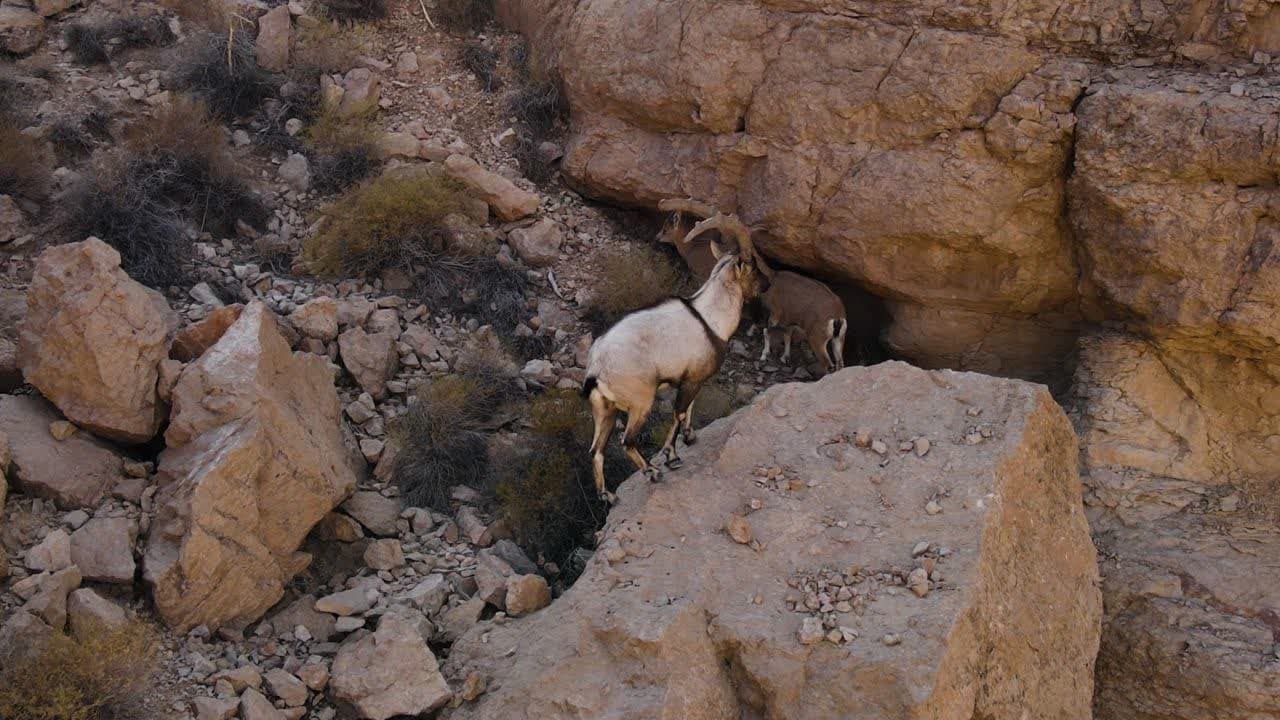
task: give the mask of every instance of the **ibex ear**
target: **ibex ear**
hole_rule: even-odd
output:
[[[718,242],[714,239],[709,242],[709,246],[714,258],[718,261],[724,254]]]

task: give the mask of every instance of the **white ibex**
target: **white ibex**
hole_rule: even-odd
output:
[[[714,229],[737,239],[737,249],[729,252],[714,249],[718,259],[705,283],[689,298],[675,298],[625,316],[593,344],[589,356],[583,393],[589,400],[594,424],[591,452],[596,490],[607,503],[616,499],[605,487],[603,469],[604,449],[614,429],[615,415],[620,411],[628,415],[622,442],[628,457],[654,481],[661,471],[644,458],[636,446],[638,435],[651,410],[659,387],[676,386],[675,420],[661,450],[667,466],[674,469],[681,465],[675,445],[678,430],[687,446],[697,440],[692,428],[692,405],[702,385],[718,371],[724,359],[728,341],[740,324],[743,302],[759,293],[764,279],[757,269],[758,261],[745,226],[735,216],[717,214],[692,226],[687,235],[690,239]]]
[[[826,284],[801,274],[789,271],[773,271],[761,257],[756,265],[768,279],[769,288],[760,298],[766,312],[757,315],[754,319],[767,325],[764,334],[764,349],[759,360],[766,360],[771,349],[769,329],[778,328],[784,332],[783,364],[790,360],[792,332],[798,330],[803,333],[812,351],[828,372],[844,368],[843,354],[847,324],[843,302]],[[659,241],[674,246],[696,277],[705,278],[713,262],[714,239],[702,237],[694,238],[687,232],[696,221],[715,215],[714,207],[692,199],[671,198],[659,202],[659,209],[670,213],[658,237]]]

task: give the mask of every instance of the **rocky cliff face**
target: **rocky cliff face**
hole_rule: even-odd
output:
[[[873,368],[852,368],[814,384],[774,386],[748,409],[712,426],[686,459],[691,470],[671,474],[662,485],[630,480],[586,574],[556,604],[528,619],[475,630],[453,647],[448,670],[459,678],[480,672],[491,691],[451,717],[514,718],[1019,718],[1031,706],[1043,717],[1089,718],[1101,606],[1095,557],[1079,496],[1075,441],[1068,420],[1042,387],[973,374],[930,372],[890,362]]]
[[[573,109],[573,128],[562,170],[587,193],[646,207],[667,196],[691,195],[737,212],[763,232],[758,245],[781,262],[870,291],[884,300],[891,316],[883,337],[893,351],[921,365],[1063,380],[1082,439],[1082,467],[1095,537],[1104,551],[1107,602],[1096,705],[1099,718],[1268,717],[1276,712],[1280,590],[1263,559],[1279,539],[1280,439],[1280,250],[1275,249],[1280,217],[1280,92],[1271,58],[1280,53],[1280,4],[1272,2],[846,2],[838,10],[808,2],[614,3],[558,0],[503,0],[500,13],[558,67]]]

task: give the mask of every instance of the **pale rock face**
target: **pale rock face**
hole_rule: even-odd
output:
[[[161,617],[171,626],[246,624],[256,619],[282,596],[284,584],[310,561],[296,550],[312,526],[353,491],[356,482],[342,442],[338,402],[331,374],[323,358],[302,352],[291,352],[265,305],[252,302],[216,345],[185,369],[173,391],[173,413],[157,471],[161,485],[144,560],[144,573]]]
[[[746,716],[801,718],[864,717],[868,707],[893,709],[904,717],[984,717],[1017,720],[1029,706],[1048,717],[1090,719],[1094,668],[1102,613],[1096,557],[1081,503],[1075,437],[1063,412],[1042,386],[972,374],[922,371],[896,362],[848,369],[815,383],[774,386],[747,408],[708,427],[684,457],[686,467],[657,485],[636,477],[622,486],[600,547],[582,577],[553,605],[523,619],[470,631],[452,648],[446,671],[460,680],[474,672],[502,681],[471,704],[450,711],[449,718],[687,717],[735,719]],[[855,638],[818,624],[824,634],[803,645],[799,636],[806,613],[788,609],[789,581],[826,570],[848,574],[855,563],[871,578],[892,568],[931,567],[942,590],[919,597],[902,587],[880,588],[861,617],[832,610],[830,616],[858,618]],[[885,457],[847,442],[823,445],[823,440],[858,429],[941,438],[924,458],[908,451]],[[813,483],[786,493],[751,481],[759,469],[777,465]],[[755,499],[762,508],[749,514],[753,543],[738,544],[723,531],[727,519]],[[944,467],[949,489],[944,515],[924,512]],[[966,411],[975,406],[991,436],[971,445],[963,439],[975,421]]]
[[[77,425],[105,438],[132,443],[146,442],[156,434],[167,410],[155,391],[160,365],[177,328],[178,319],[161,294],[134,281],[120,268],[120,256],[114,249],[94,237],[84,241],[51,247],[40,255],[27,297],[28,310],[19,331],[19,357],[25,378]]]
[[[61,508],[70,509],[95,506],[108,491],[124,478],[122,458],[106,445],[86,433],[76,433],[62,441],[56,440],[49,432],[50,425],[61,417],[51,405],[38,396],[0,396],[0,433],[7,435],[12,456],[8,477],[15,487],[35,496],[51,499]]]
[[[1265,660],[1275,648],[1273,629],[1265,619],[1276,611],[1280,574],[1273,565],[1257,560],[1280,552],[1276,477],[1280,475],[1280,365],[1170,348],[1116,333],[1103,333],[1083,339],[1071,403],[1083,445],[1085,498],[1099,546],[1107,551],[1103,571],[1108,613],[1099,656],[1097,704],[1102,717],[1189,720],[1270,715],[1280,711],[1280,698],[1275,691],[1273,663]]]
[[[451,693],[439,670],[434,656],[412,624],[394,614],[386,614],[380,621],[376,632],[351,637],[340,647],[333,664],[329,686],[334,698],[353,707],[359,717],[368,720],[382,720],[399,715],[419,715],[440,707],[450,700]]]
[[[90,520],[72,534],[70,540],[72,559],[87,580],[128,585],[133,583],[136,565],[133,555],[133,545],[138,533],[137,521],[127,518],[95,518]]]
[[[67,608],[69,628],[73,636],[81,637],[100,629],[117,629],[125,625],[128,619],[128,615],[125,609],[89,588],[80,588],[70,593],[67,600]]]

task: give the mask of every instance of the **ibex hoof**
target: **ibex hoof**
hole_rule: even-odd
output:
[[[698,439],[697,434],[693,432],[688,432],[683,435],[683,440],[686,445],[689,446],[695,445]]]
[[[607,491],[602,491],[599,496],[604,503],[611,506],[617,504],[617,498],[614,493]]]
[[[683,460],[678,457],[673,457],[668,459],[666,463],[667,468],[674,470],[681,468],[683,465]]]
[[[661,470],[655,466],[648,466],[643,472],[650,482],[660,482],[661,478]]]

